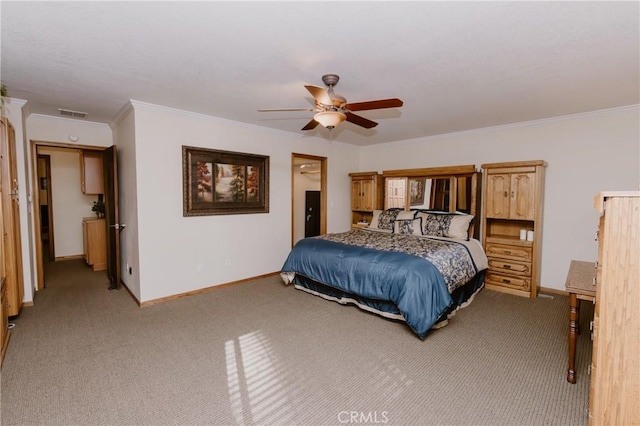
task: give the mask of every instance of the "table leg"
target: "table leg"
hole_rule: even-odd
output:
[[[567,381],[573,384],[576,384],[575,360],[577,335],[579,332],[578,326],[579,320],[579,301],[575,293],[569,293],[569,316],[570,324],[568,338],[568,368]]]

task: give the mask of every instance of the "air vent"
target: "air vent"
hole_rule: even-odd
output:
[[[85,112],[76,111],[64,109],[58,109],[61,116],[67,117],[80,118],[86,118],[88,114]]]

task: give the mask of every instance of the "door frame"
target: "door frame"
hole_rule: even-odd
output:
[[[291,248],[295,243],[294,239],[295,237],[294,232],[295,228],[294,224],[295,216],[294,203],[295,205],[295,190],[294,186],[295,180],[295,160],[300,159],[318,161],[320,162],[321,201],[320,214],[320,231],[321,235],[327,234],[327,157],[324,157],[299,153],[292,153],[291,162]]]
[[[48,233],[49,257],[52,261],[55,257],[55,239],[54,230],[52,226],[53,220],[53,208],[52,191],[50,182],[51,178],[50,154],[36,154],[36,165],[38,164],[38,160],[42,159],[45,163],[45,172],[47,199],[47,206],[49,225]],[[37,182],[34,183],[38,191],[38,202],[37,207],[39,208],[38,213],[40,223],[41,225],[41,211],[39,201],[39,196],[41,188],[40,177],[38,174],[38,170],[36,170]],[[39,229],[40,240],[42,238],[41,229]]]
[[[37,164],[38,151],[38,147],[42,147],[65,150],[89,150],[104,151],[107,147],[101,146],[73,144],[36,140],[30,140],[31,144],[31,192],[33,195],[32,206],[38,206],[38,208],[32,208],[34,230],[36,258],[35,260],[36,266],[36,291],[44,289],[44,270],[42,250],[42,242],[40,236],[41,219],[40,215],[39,184]],[[50,216],[50,221],[49,232],[53,233],[53,223]],[[51,183],[49,180],[47,188],[51,188]]]

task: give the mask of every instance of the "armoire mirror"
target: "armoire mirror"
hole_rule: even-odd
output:
[[[480,204],[479,196],[480,192],[478,175],[474,165],[429,168],[383,171],[385,182],[385,189],[384,204],[385,208],[419,209],[463,212],[476,216],[476,209]]]

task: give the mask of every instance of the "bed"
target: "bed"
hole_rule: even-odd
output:
[[[487,267],[487,260],[479,240],[469,237],[469,225],[474,215],[453,212],[389,209],[375,211],[369,228],[357,229],[300,240],[291,251],[281,270],[281,277],[286,284],[293,283],[297,289],[343,304],[351,304],[384,317],[404,321],[420,339],[424,339],[430,329],[444,326],[458,309],[469,304],[482,288]]]

